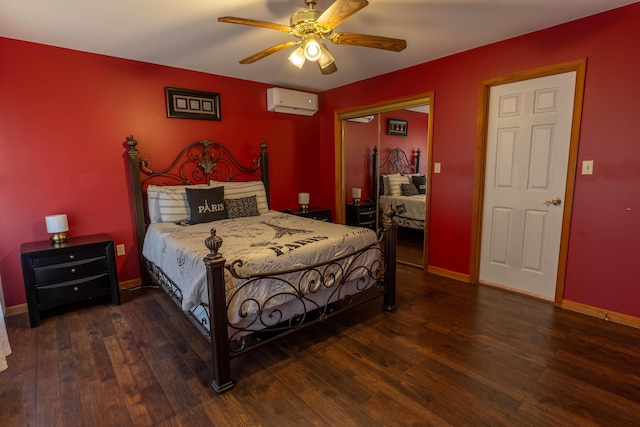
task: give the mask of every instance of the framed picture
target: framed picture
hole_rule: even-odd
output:
[[[200,91],[170,87],[166,87],[167,116],[171,118],[181,118],[211,120],[221,120],[220,97],[219,93]]]
[[[407,136],[408,124],[407,120],[401,120],[388,118],[387,121],[387,134],[390,135],[403,136]]]

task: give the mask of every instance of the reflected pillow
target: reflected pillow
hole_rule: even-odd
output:
[[[387,175],[388,178],[389,188],[388,194],[392,196],[401,196],[401,184],[407,184],[411,182],[409,177],[398,174]],[[386,191],[386,186],[385,189]]]
[[[417,189],[413,183],[409,184],[401,184],[401,194],[404,196],[414,196],[419,194]]]
[[[224,201],[224,187],[214,187],[216,188],[198,189],[187,188],[186,193],[189,209],[189,224],[204,223],[228,218]]]
[[[411,176],[412,181],[417,190],[419,194],[426,194],[426,177],[427,176],[423,175],[418,176],[414,175],[415,176]]]

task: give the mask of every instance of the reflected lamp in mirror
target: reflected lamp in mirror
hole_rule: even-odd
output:
[[[299,193],[298,197],[299,207],[302,212],[308,212],[309,206],[309,193]]]
[[[361,195],[361,188],[352,188],[352,190],[353,204],[357,206],[358,205],[360,205]]]
[[[58,214],[54,215],[46,216],[45,219],[47,231],[51,236],[50,238],[54,244],[58,244],[66,242],[67,238],[66,233],[69,229],[67,215],[65,214]]]

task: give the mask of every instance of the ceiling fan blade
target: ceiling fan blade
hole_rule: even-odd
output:
[[[319,62],[318,61],[318,65],[320,69],[322,74],[325,75],[331,74],[337,71],[337,65],[336,67],[335,62],[336,61],[332,62],[328,65],[323,68],[321,67]]]
[[[334,28],[346,19],[369,4],[367,0],[337,0],[327,9],[326,9],[316,21],[317,24],[329,30]]]
[[[287,48],[296,45],[300,43],[297,39],[292,41],[286,42],[275,45],[255,54],[244,59],[239,62],[242,64],[249,64],[261,59],[267,56]]]
[[[263,21],[234,17],[227,16],[225,17],[219,17],[218,20],[220,22],[238,24],[251,26],[270,29],[287,33],[291,33],[291,27],[279,24]]]
[[[407,44],[405,40],[371,35],[347,33],[335,33],[331,35],[330,39],[333,43],[375,48],[388,50],[398,52],[406,48]]]

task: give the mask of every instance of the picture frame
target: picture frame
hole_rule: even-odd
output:
[[[389,118],[387,121],[387,134],[397,136],[407,136],[408,132],[408,121],[404,120],[395,119]]]
[[[220,93],[218,93],[171,87],[165,87],[167,110],[167,117],[172,118],[178,118],[208,120],[212,120],[221,121]]]

